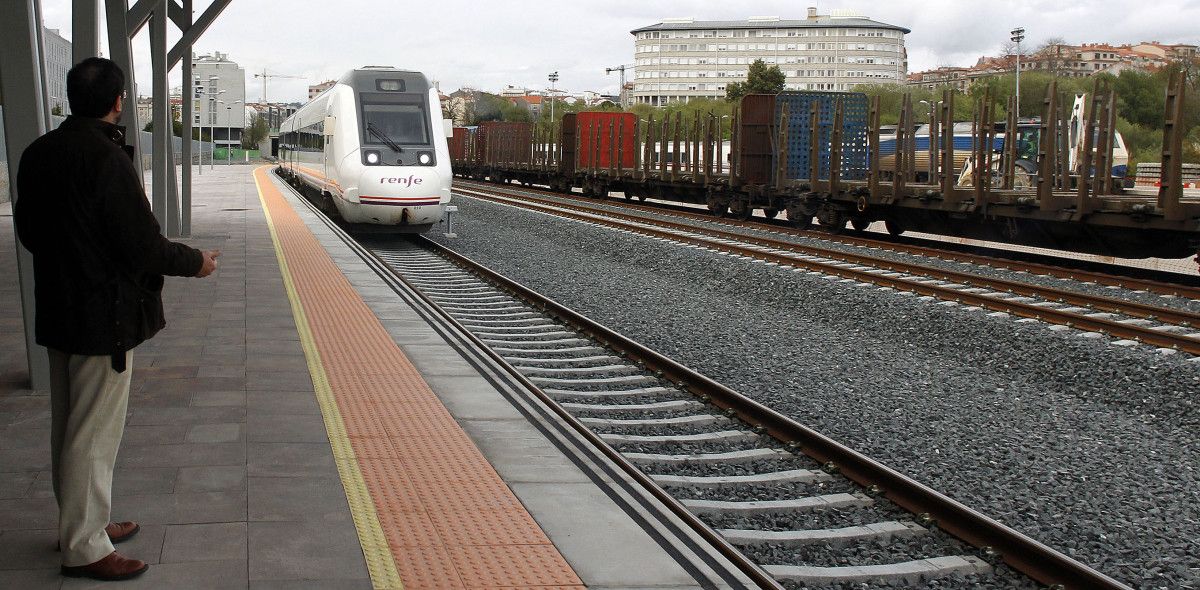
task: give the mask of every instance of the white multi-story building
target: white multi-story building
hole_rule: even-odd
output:
[[[636,73],[632,95],[634,102],[658,105],[701,98],[724,98],[727,83],[746,81],[749,65],[760,59],[769,65],[777,65],[786,76],[785,89],[845,91],[862,84],[905,83],[908,63],[903,37],[911,30],[898,26],[874,21],[850,11],[835,11],[830,15],[818,15],[816,8],[810,7],[805,20],[784,20],[777,17],[753,17],[744,21],[697,21],[693,19],[666,19],[660,23],[631,31],[635,38],[635,61]]]
[[[335,80],[328,80],[317,84],[308,86],[308,100],[310,101],[326,90],[336,85],[337,81]]]
[[[240,144],[242,132],[246,124],[246,78],[244,69],[236,63],[229,60],[227,54],[216,52],[212,55],[193,56],[193,72],[194,96],[192,119],[193,126],[198,129],[207,137],[211,131],[214,142],[223,145]]]
[[[71,114],[66,91],[66,82],[67,74],[72,66],[72,43],[64,38],[57,29],[43,28],[45,73],[46,77],[47,97],[51,110],[63,115]]]

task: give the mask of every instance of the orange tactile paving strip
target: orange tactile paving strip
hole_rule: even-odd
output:
[[[256,180],[274,232],[319,357],[377,519],[400,578],[405,588],[497,588],[558,587],[583,588],[582,582],[422,378],[267,175],[269,168],[255,170]]]

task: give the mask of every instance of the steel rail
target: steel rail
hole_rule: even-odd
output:
[[[920,246],[861,236],[833,234],[826,231],[797,229],[779,221],[737,220],[689,210],[688,206],[672,204],[648,205],[610,197],[599,201],[611,205],[649,212],[663,212],[703,221],[753,229],[782,232],[789,235],[804,236],[850,245],[881,248],[908,254],[939,257],[943,259],[1009,270],[1044,274],[1054,277],[1130,289],[1140,289],[1159,294],[1200,300],[1200,288],[1185,285],[1051,265],[941,249],[931,246]],[[585,203],[598,200],[531,187],[523,187],[519,190]],[[459,180],[455,182],[473,185],[480,188],[497,188],[481,182]]]
[[[790,252],[815,250],[808,247],[779,241],[752,237],[660,220],[648,220],[632,215],[606,211],[595,213],[571,211],[582,207],[560,204],[544,205],[500,194],[473,193],[478,197],[583,221],[617,226],[631,231],[791,266],[797,266],[860,281],[1031,318],[1183,351],[1195,355],[1200,355],[1200,340],[1181,335],[1100,317],[1095,317],[1027,303],[967,292],[943,286],[922,283],[911,278],[889,277],[864,270],[843,267],[832,263],[807,260]],[[841,257],[842,262],[917,274],[925,267],[848,254]],[[723,240],[754,244],[760,247],[789,251],[788,255],[767,252],[743,245],[720,242],[715,239],[684,234],[714,234]],[[934,269],[929,271],[948,280],[957,273]],[[993,279],[962,282],[984,284],[1012,283]],[[1012,284],[1032,294],[1041,288],[1020,284]],[[821,250],[813,255],[833,258]],[[1156,315],[1164,310],[1152,308]],[[1129,313],[1124,307],[1120,313]]]
[[[1074,590],[1130,590],[1127,586],[858,452],[595,321],[491,270],[452,250],[431,242],[434,250],[505,290],[528,302],[600,343],[643,363],[684,390],[733,413],[744,421],[787,445],[790,450],[800,452],[838,471],[843,475],[915,514],[926,516],[941,529],[987,552],[997,555],[1011,566],[1041,583]],[[675,510],[676,504],[690,515],[684,507],[663,491],[655,494]],[[647,476],[625,459],[613,457],[622,466]],[[568,420],[569,413],[555,411]],[[690,522],[696,517],[679,515]]]
[[[418,288],[413,285],[368,248],[367,253],[379,264],[390,270],[394,278],[402,282],[436,312],[447,323],[456,327],[463,336],[506,371],[596,449],[645,489],[732,564],[762,588],[773,590],[783,590],[783,586],[752,560],[699,518],[660,486],[649,476],[547,394]],[[573,320],[585,320],[590,325],[600,325],[538,293],[521,285],[442,245],[421,236],[422,245],[498,287],[530,303],[555,319],[576,325]],[[616,333],[601,327],[612,334]]]

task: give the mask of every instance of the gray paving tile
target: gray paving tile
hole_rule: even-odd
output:
[[[0,534],[0,547],[5,547],[0,553],[0,570],[56,568],[61,565],[60,555],[55,549],[58,538],[58,528],[44,528],[29,530],[6,530]]]
[[[243,425],[239,423],[226,423],[222,424],[199,424],[189,427],[185,440],[189,443],[231,443],[241,441],[243,437]]]
[[[179,469],[174,491],[178,493],[193,492],[231,491],[246,490],[246,467],[242,464],[225,466],[206,466],[184,467]]]
[[[166,467],[224,465],[241,465],[245,464],[246,448],[243,442],[231,443],[192,443],[165,445],[146,445],[130,447],[121,451],[117,460],[117,467]]]
[[[230,522],[228,523],[216,523],[173,525],[165,526],[165,536],[162,546],[161,563],[231,560],[245,560],[247,556],[247,524],[243,522]]]
[[[353,526],[347,522],[334,523],[313,521],[300,522],[249,522],[249,579],[254,580],[314,579],[327,579],[334,577],[349,579],[364,579],[368,577],[364,558]]]
[[[423,376],[452,376],[477,373],[477,370],[452,348],[443,344],[436,345],[422,344],[406,344],[400,346],[404,353]]]
[[[246,425],[250,442],[298,442],[317,443],[328,442],[328,437],[323,418],[319,415],[267,415],[260,413],[253,413],[248,416]]]
[[[249,476],[268,477],[301,477],[324,476],[336,472],[331,449],[328,443],[249,443],[247,468]]]
[[[177,469],[173,467],[154,467],[150,468],[127,467],[114,471],[112,491],[114,495],[151,494],[171,493],[174,489]]]
[[[9,472],[0,472],[0,499],[6,499],[23,498],[26,494],[37,475],[37,471]]]
[[[26,424],[14,424],[0,427],[0,449],[34,448],[49,444],[51,430],[47,427],[36,427]]]
[[[173,444],[183,444],[188,426],[180,424],[134,425],[127,424],[122,439],[122,450],[127,449],[131,446]]]
[[[214,423],[223,423],[243,421],[245,417],[245,409],[237,406],[214,406],[212,407],[151,408],[134,408],[131,412],[126,424],[133,425],[193,424]]]
[[[373,588],[370,579],[358,578],[360,579],[328,579],[302,580],[296,579],[274,580],[250,580],[249,589],[254,590],[369,590]]]
[[[30,569],[18,570],[0,570],[0,588],[6,588],[25,590],[58,590],[62,585],[64,579],[61,575],[58,564],[51,569],[40,569],[34,570]]]
[[[350,515],[342,483],[337,477],[250,477],[248,481],[248,516],[251,521],[335,521]]]
[[[592,481],[583,472],[525,420],[464,420],[459,423],[484,455],[506,482],[535,482],[586,483]]]
[[[244,521],[246,517],[246,494],[244,490],[186,493],[129,495],[113,497],[113,513],[124,515],[123,520],[132,520],[146,524],[182,524],[202,522],[221,522]]]
[[[36,498],[7,499],[0,500],[0,530],[8,531],[15,529],[48,529],[57,527],[57,505],[53,497],[40,497]]]
[[[190,406],[244,406],[246,402],[246,396],[244,391],[204,391],[191,393],[190,402]],[[245,371],[241,370],[243,376]]]
[[[257,414],[270,415],[320,414],[320,409],[313,391],[290,392],[262,391],[260,392],[247,392],[246,396],[248,412],[248,418]]]
[[[313,385],[307,369],[290,371],[247,371],[247,391],[281,391],[312,390]]]
[[[425,380],[437,396],[452,414],[460,420],[499,419],[524,419],[522,415],[484,379],[477,375],[448,376],[428,375]]]
[[[683,585],[694,583],[694,579],[675,560],[653,541],[601,491],[592,484],[532,483],[518,483],[509,485],[531,513],[547,515],[537,519],[538,523],[571,564],[584,583],[589,586],[615,586],[662,585]],[[578,534],[581,527],[589,532],[585,535]],[[605,556],[601,561],[593,558],[599,555]]]

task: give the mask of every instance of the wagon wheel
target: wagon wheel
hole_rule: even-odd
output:
[[[632,201],[635,197],[635,195],[628,191],[624,191],[626,192],[623,192],[624,199],[627,201]],[[644,201],[644,197],[640,197],[643,199]]]
[[[764,208],[763,211],[764,216],[768,219],[772,219],[776,218],[779,213],[779,209],[768,208]]]
[[[708,208],[712,214],[716,217],[724,217],[728,214],[729,208],[727,204],[721,204],[713,202],[709,202]]]
[[[854,218],[850,220],[850,224],[854,231],[860,233],[864,232],[870,224],[870,220],[859,218]]]
[[[899,223],[892,220],[885,220],[885,227],[888,233],[893,236],[900,236],[905,230]]]
[[[846,221],[845,215],[840,211],[835,210],[829,212],[823,217],[819,216],[818,218],[824,230],[832,234],[840,234],[845,229]]]
[[[730,214],[732,218],[742,221],[749,219],[753,212],[753,208],[745,200],[735,200],[730,207]]]
[[[789,223],[794,227],[800,229],[807,229],[811,227],[813,219],[813,215],[806,208],[794,203],[786,207],[787,216]]]

